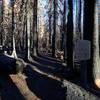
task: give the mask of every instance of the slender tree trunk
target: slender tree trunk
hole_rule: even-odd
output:
[[[2,11],[2,17],[1,21],[2,19],[1,23],[2,27],[1,32],[1,42],[0,40],[2,46],[3,44],[3,31],[4,33],[3,28],[3,17],[4,13],[3,15],[4,11],[4,1],[2,0],[2,7],[1,7],[2,9],[1,13]]]
[[[76,20],[75,27],[76,25],[75,29],[76,27],[76,32],[75,33],[76,37],[74,38],[79,39],[79,29],[78,25],[79,19],[78,20],[79,16],[79,2],[80,1],[76,0]]]
[[[25,12],[24,5],[24,0],[21,1],[20,10],[20,16],[19,14],[20,17],[19,18],[22,23],[22,27],[21,25],[22,29],[22,31],[20,43],[21,51],[20,51],[21,53],[24,49],[24,35],[22,34],[26,33],[24,31],[25,24],[24,26],[24,10]]]
[[[61,42],[62,40],[61,45],[61,51],[65,50],[64,49],[64,36],[66,32],[66,27],[65,29],[66,25],[66,0],[64,0],[64,4],[63,13],[63,26],[62,37]]]
[[[23,49],[21,50],[25,50],[25,42],[24,44],[25,38],[24,39],[25,33],[25,17],[24,15],[23,27],[23,31],[22,35],[23,33],[22,37],[22,41]]]
[[[81,35],[82,37],[81,32],[81,12],[82,14],[81,9],[81,0],[79,0],[79,15],[78,19],[79,17],[78,22],[79,34],[80,37],[79,37],[81,40]]]
[[[55,45],[56,32],[56,27],[57,15],[57,4],[58,0],[54,0],[54,16],[53,21],[54,19],[53,24],[53,29],[52,42],[52,57],[55,57],[55,48],[56,50]]]
[[[37,55],[38,51],[38,39],[37,26],[37,10],[38,0],[36,0],[34,1],[33,14],[33,34],[34,38],[33,43],[33,54],[36,55]]]
[[[26,46],[25,47],[26,50],[25,54],[25,58],[28,59],[28,29],[27,31],[28,23],[27,21],[29,20],[27,19],[28,17],[28,0],[27,0],[25,4],[25,17],[23,18],[25,18],[24,22],[25,20],[24,26],[25,24],[24,29],[25,27],[24,31],[25,29],[24,33],[25,31],[24,35],[25,33],[25,38],[26,42],[25,40],[24,42]]]
[[[62,40],[61,47],[61,51],[64,51],[64,60],[66,63],[67,57],[66,52],[67,54],[66,49],[66,27],[65,29],[66,25],[66,15],[67,15],[66,11],[67,9],[66,4],[66,0],[64,0],[64,4],[63,13],[63,27],[62,38],[61,42]]]
[[[26,14],[26,20],[25,31],[26,35],[25,40],[26,38],[26,44],[25,42],[26,46],[26,56],[25,56],[28,61],[28,34],[27,30],[28,32],[27,27],[27,12]],[[26,9],[27,9],[27,8],[26,7]]]
[[[79,40],[81,37],[81,0],[76,0],[76,16],[75,20],[76,20],[75,26],[76,30],[75,28],[76,33],[75,31],[75,36],[76,40]],[[74,0],[74,2],[75,2],[75,1]]]
[[[50,4],[49,17],[49,46],[51,46],[51,33],[52,29],[51,28],[51,24],[52,12],[52,0],[50,0]]]
[[[26,14],[27,18],[27,23],[26,21],[27,26],[26,29],[27,27],[26,31],[27,29],[26,37],[26,42],[27,40],[26,44],[27,54],[27,59],[31,58],[30,57],[30,15],[29,8],[30,10],[29,5],[30,7],[29,2],[28,0],[27,6],[26,10],[27,8],[27,16]]]
[[[81,0],[81,39],[83,39],[83,25],[84,15],[83,17],[84,13],[84,1]]]
[[[68,0],[68,4],[69,8],[68,16],[67,27],[67,44],[66,42],[67,46],[66,44],[67,50],[67,66],[72,69],[73,69],[74,65],[74,61],[73,52],[74,47],[73,44],[73,0]]]
[[[17,56],[15,44],[15,36],[14,31],[15,27],[14,18],[14,8],[15,10],[14,5],[15,4],[13,0],[12,2],[12,46],[13,48],[12,57],[17,58]]]
[[[12,1],[12,42],[13,40],[14,30],[14,1]],[[13,42],[12,43],[12,48],[13,46]]]

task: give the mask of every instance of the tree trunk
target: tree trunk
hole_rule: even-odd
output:
[[[2,19],[1,24],[2,27],[1,32],[1,38],[0,36],[1,40],[0,43],[1,41],[1,45],[3,45],[3,31],[4,33],[3,28],[3,19],[4,7],[4,0],[2,0],[2,7],[1,7],[2,9],[1,14],[2,12],[2,17],[1,21]]]
[[[83,17],[84,13],[84,1],[81,0],[81,26],[80,24],[81,30],[81,39],[83,39],[83,25],[84,15]]]
[[[38,39],[37,26],[37,10],[38,0],[36,0],[34,1],[33,12],[33,34],[34,38],[33,43],[33,54],[36,56],[38,52]]]
[[[26,26],[27,30],[26,28],[27,32],[26,35],[27,33],[26,37],[27,41],[26,39],[27,42],[26,43],[27,55],[27,59],[31,58],[30,57],[30,15],[29,8],[30,10],[29,6],[30,6],[28,1],[27,5],[27,9],[26,7],[27,11],[27,16],[26,14],[27,18],[27,23],[26,21],[27,27]]]
[[[100,67],[99,69],[100,65],[100,61],[98,60],[100,60],[99,55],[99,29],[98,16],[98,9],[96,4],[95,5],[94,21],[94,26],[93,39],[93,75],[95,83],[97,86],[98,87],[100,88]]]
[[[52,42],[52,57],[55,57],[55,48],[56,50],[55,45],[56,32],[56,27],[57,15],[57,4],[58,0],[54,0],[54,16],[53,21],[54,19],[53,24],[53,29]]]
[[[89,0],[85,0],[84,3],[84,39],[87,40],[91,41],[91,56],[90,60],[86,61],[86,65],[84,66],[87,66],[87,70],[86,68],[87,72],[87,78],[89,83],[93,83],[94,82],[93,75],[93,70],[98,67],[96,67],[97,64],[95,63],[97,63],[95,59],[96,58],[94,57],[99,58],[95,56],[97,56],[96,51],[98,51],[97,48],[98,50],[97,44],[98,46],[97,42],[97,38],[94,37],[97,37],[98,33],[94,33],[97,31],[94,32],[94,13],[95,9],[94,11],[95,7],[95,1],[97,0],[91,0],[93,1]]]
[[[73,50],[74,46],[73,45],[73,4],[72,0],[68,0],[68,4],[69,8],[68,16],[67,27],[67,34],[66,32],[67,36],[67,44],[66,42],[67,46],[66,44],[67,50],[67,64],[68,68],[73,69],[74,63]]]
[[[49,17],[49,46],[51,46],[51,33],[52,29],[51,28],[51,24],[52,12],[52,0],[50,0],[50,4]]]
[[[12,53],[12,57],[17,58],[17,55],[15,45],[15,36],[14,31],[15,27],[14,18],[14,8],[15,10],[14,5],[15,4],[13,0],[12,2],[12,45],[13,49]]]
[[[61,47],[61,51],[64,51],[64,62],[66,62],[67,58],[66,52],[67,54],[66,49],[66,27],[65,29],[66,25],[66,19],[67,11],[66,13],[67,8],[66,4],[66,0],[64,0],[64,4],[63,13],[63,27],[62,38],[61,42],[62,40]]]
[[[25,36],[25,40],[27,41],[24,41],[24,42],[26,46],[25,47],[26,51],[25,54],[25,58],[28,59],[28,32],[27,27],[28,23],[27,25],[28,18],[27,20],[28,16],[27,18],[28,13],[27,15],[28,11],[26,10],[28,9],[27,5],[28,1],[26,1],[25,6],[25,15],[24,19],[25,17],[24,22],[25,20],[24,26],[25,34],[24,32]]]
[[[66,32],[66,27],[65,29],[66,25],[66,0],[64,0],[64,4],[63,13],[63,29],[62,33],[61,46],[61,51],[65,50],[64,49],[64,38],[65,40],[64,36]]]
[[[79,17],[78,22],[79,34],[80,37],[78,38],[81,39],[81,35],[82,37],[81,32],[81,12],[82,14],[81,9],[81,0],[79,2],[79,15],[78,19]]]
[[[76,30],[75,34],[75,38],[79,40],[79,34],[80,36],[79,31],[79,24],[78,26],[79,22],[79,2],[80,1],[76,0],[76,21],[75,26]]]

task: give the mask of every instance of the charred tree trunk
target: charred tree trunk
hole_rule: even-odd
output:
[[[53,21],[54,19],[53,24],[53,29],[52,42],[52,57],[55,57],[55,44],[56,32],[56,26],[57,14],[57,1],[59,0],[54,0],[54,16]]]
[[[49,46],[51,46],[51,33],[52,29],[51,28],[51,24],[52,12],[52,0],[50,0],[50,4],[49,17]]]
[[[74,65],[74,61],[73,52],[74,45],[73,47],[73,0],[68,0],[68,4],[69,8],[68,16],[67,27],[67,44],[66,42],[67,46],[66,44],[67,50],[67,64],[68,68],[73,69]]]
[[[64,4],[63,13],[63,29],[62,33],[61,46],[61,51],[65,50],[64,49],[64,36],[66,32],[66,27],[65,29],[66,25],[66,0],[64,0]]]
[[[93,1],[87,0],[85,0],[84,5],[85,3],[84,8],[84,39],[91,41],[91,58],[87,63],[87,73],[88,79],[90,83],[95,83],[100,89],[100,75],[99,60],[99,42],[98,27],[98,17],[96,4],[96,0],[91,0]]]
[[[34,1],[33,10],[33,38],[34,36],[33,45],[33,54],[36,55],[37,55],[38,51],[38,39],[37,26],[37,10],[38,0],[36,0]]]
[[[66,14],[67,16],[66,9],[67,9],[66,4],[66,0],[64,0],[64,4],[63,13],[63,27],[62,38],[61,42],[62,40],[61,47],[61,51],[64,51],[64,62],[66,62],[67,58],[66,52],[67,54],[66,49],[66,27],[65,29],[66,25]]]

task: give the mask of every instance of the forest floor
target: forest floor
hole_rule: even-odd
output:
[[[60,67],[58,63],[54,64],[56,62],[52,61],[46,60],[42,58],[35,58],[33,62],[27,64],[26,68],[24,70],[23,74],[19,74],[13,75],[8,76],[0,75],[0,100],[100,100],[100,98],[93,94],[87,91],[81,87],[73,83],[61,78],[61,74],[60,73],[57,77],[57,73],[60,71],[55,72],[56,66]],[[54,65],[52,68],[49,66]],[[45,60],[45,62],[42,61]],[[47,65],[47,69],[46,67]],[[44,63],[46,64],[43,64]]]

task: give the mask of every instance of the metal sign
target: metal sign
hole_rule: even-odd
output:
[[[91,45],[90,41],[86,40],[78,40],[75,44],[75,60],[81,61],[84,60],[89,60],[90,58],[90,49]]]

